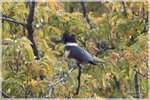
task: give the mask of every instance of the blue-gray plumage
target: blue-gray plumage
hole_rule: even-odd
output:
[[[75,61],[77,64],[81,64],[86,63],[94,64],[95,66],[94,60],[92,56],[93,55],[91,55],[85,50],[79,46],[78,45],[77,43],[76,45],[76,40],[75,36],[67,33],[64,33],[63,36],[62,40],[59,41],[65,44],[65,48],[64,55],[68,58]]]
[[[72,57],[70,57],[70,58],[74,57],[72,58],[78,59],[83,63],[89,63],[94,64],[94,61],[92,60],[94,60],[92,56],[85,50],[83,49],[79,46],[78,45],[74,46],[75,45],[71,46],[72,45],[68,46],[65,46],[65,50],[70,51]]]

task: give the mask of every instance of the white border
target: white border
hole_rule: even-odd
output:
[[[0,20],[0,91],[2,91],[2,20]],[[2,1],[0,1],[0,12],[1,10],[2,11],[1,7],[2,5]],[[0,93],[0,99],[2,97],[2,93]],[[0,18],[2,16],[1,11],[0,13]]]
[[[131,2],[145,2],[145,0],[59,0],[57,1],[64,2],[82,2],[80,1],[89,2],[124,2],[122,1]],[[2,40],[2,23],[0,19],[0,59],[1,57],[0,62],[0,90],[2,90],[2,72],[1,74],[2,69],[1,71],[2,65],[2,46],[1,48]],[[150,1],[148,0],[147,0],[149,4],[148,3],[149,19],[148,17],[149,21],[148,24],[149,28],[147,29],[149,29],[148,34],[148,68],[150,65]],[[0,99],[3,100],[9,100],[7,99],[14,100],[20,100],[24,99],[33,100],[33,99],[38,100],[44,99],[45,100],[50,100],[55,99],[53,98],[3,98],[1,94],[1,91],[0,94]],[[2,2],[26,2],[30,0],[1,0],[3,1],[0,0],[0,11],[2,11],[1,10]],[[148,69],[148,78],[149,76],[148,83],[149,83],[148,87],[149,85],[148,90],[149,88],[148,93],[148,98],[142,99],[143,100],[149,100],[150,98],[150,69]],[[34,0],[37,2],[55,2],[55,0]],[[122,99],[130,99],[128,98],[100,98],[103,99],[119,100]],[[71,99],[75,100],[73,99],[87,100],[87,99],[91,100],[91,98],[71,98]],[[56,99],[67,100],[67,98],[55,98]],[[0,17],[2,16],[1,12],[0,12]],[[92,98],[92,100],[97,100],[93,98]],[[132,98],[135,99],[137,98]]]
[[[124,1],[124,2],[145,2],[146,0],[56,0],[56,1],[60,1],[60,2],[123,2]],[[2,2],[27,2],[30,1],[30,0],[2,0]],[[35,0],[36,2],[55,2],[55,0]],[[147,0],[148,1],[150,2],[149,0]],[[31,0],[32,1],[32,0]]]
[[[148,90],[149,88],[148,93],[148,98],[150,98],[150,3],[149,1],[148,9],[149,13],[148,14],[148,21],[149,19],[148,26],[149,26],[148,31],[148,82],[149,83],[148,87],[149,85]]]

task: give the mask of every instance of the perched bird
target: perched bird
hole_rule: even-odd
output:
[[[90,54],[76,43],[76,38],[75,36],[70,34],[66,32],[65,34],[64,32],[62,39],[58,41],[64,43],[65,46],[64,55],[71,60],[75,61],[75,63],[79,65],[81,64],[85,64],[89,63],[95,65],[97,64],[94,63],[94,59],[91,54]]]
[[[87,63],[91,64],[96,65],[95,63],[96,59],[95,61],[94,59],[91,54],[90,54],[76,43],[76,38],[75,36],[70,34],[67,32],[66,31],[63,35],[62,39],[57,41],[58,42],[64,43],[65,46],[64,55],[71,60],[72,60],[77,64],[79,69],[78,72],[78,77],[77,75],[78,82],[78,86],[75,93],[76,96],[79,92],[80,86],[80,84],[81,80],[80,82],[81,72],[81,68],[80,64],[87,64]]]

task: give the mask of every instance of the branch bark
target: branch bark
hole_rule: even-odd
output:
[[[127,18],[127,13],[126,9],[125,2],[122,2],[123,9],[125,17]]]
[[[34,34],[34,28],[33,30],[32,24],[34,16],[34,14],[35,2],[30,2],[30,8],[28,17],[27,21],[26,28],[28,32],[28,34],[27,38],[32,42],[31,46],[33,50],[34,54],[36,57],[36,59],[40,59],[39,58],[38,50],[34,39],[33,32]]]
[[[24,28],[26,25],[26,24],[16,20],[12,18],[2,16],[2,21],[7,21],[11,22],[15,24],[22,25]]]
[[[98,56],[98,55],[103,53],[107,51],[108,50],[114,49],[115,48],[111,48],[107,47],[108,48],[105,48],[96,52],[96,56]]]
[[[147,79],[149,79],[148,75],[144,75],[135,69],[131,67],[134,71],[143,77]]]
[[[148,11],[147,14],[146,18],[144,17],[142,18],[145,19],[145,24],[143,30],[142,29],[141,34],[143,33],[147,33],[148,31],[149,30],[145,27],[148,25],[149,19],[148,21],[149,15]],[[144,14],[142,15],[144,16]]]
[[[95,27],[92,23],[88,16],[86,7],[85,2],[81,2],[82,12],[83,10],[83,15],[86,19],[89,25],[91,30],[93,30]],[[112,48],[104,48],[106,49],[100,50],[97,52],[96,51],[96,56],[99,54],[103,53],[108,50],[110,49],[114,49]],[[80,40],[80,41],[86,48],[86,43]],[[93,37],[91,36],[89,37],[93,39],[93,42],[94,40],[96,45],[97,43]],[[78,40],[79,40],[79,39],[78,38]]]
[[[81,2],[82,9],[83,11],[83,15],[86,19],[89,25],[90,25],[90,29],[94,29],[95,28],[88,16],[87,13],[85,2]]]
[[[117,79],[115,75],[114,74],[114,79],[117,87],[120,93],[121,91],[122,93],[120,85],[120,81]]]
[[[3,97],[6,98],[10,98],[7,94],[2,91],[0,91],[1,92]]]
[[[36,56],[35,60],[36,58],[38,61],[39,57],[38,51],[34,38],[34,34],[33,36],[34,30],[32,24],[34,18],[34,14],[35,2],[34,0],[30,0],[29,15],[28,16],[27,23],[23,23],[12,18],[8,17],[4,15],[3,16],[1,19],[5,21],[12,22],[12,23],[21,25],[27,29],[28,33],[27,37],[31,42],[32,43],[31,46],[33,50],[35,56]]]
[[[134,97],[139,98],[140,98],[140,93],[139,80],[139,75],[137,71],[135,74],[135,86],[136,96]]]
[[[75,95],[78,95],[80,87],[81,81],[81,67],[82,66],[78,65],[78,69],[79,67],[78,72],[78,77],[77,75],[78,83],[78,87],[77,87]]]

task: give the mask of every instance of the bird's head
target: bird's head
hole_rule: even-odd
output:
[[[62,39],[66,45],[66,43],[76,43],[76,39],[75,35],[71,34],[67,32],[66,31],[63,35]]]
[[[68,43],[76,43],[76,39],[75,35],[68,33],[70,32],[65,32],[62,37],[62,39],[57,42],[60,42],[65,44]]]

